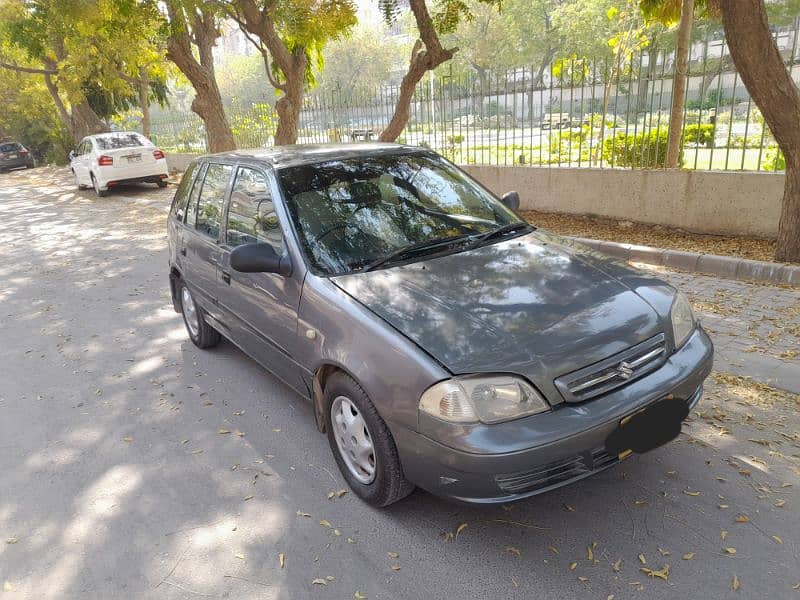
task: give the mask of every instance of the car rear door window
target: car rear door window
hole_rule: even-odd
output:
[[[269,188],[267,177],[261,171],[247,167],[239,167],[232,191],[228,212],[226,243],[232,247],[247,243],[265,242],[271,244],[279,255],[283,250],[283,242],[281,230]]]
[[[183,221],[188,203],[189,199],[195,172],[197,167],[197,163],[192,163],[188,168],[185,173],[176,192],[172,209],[173,217],[179,221]]]
[[[195,228],[199,232],[216,239],[219,235],[226,191],[232,171],[232,165],[212,163],[208,165],[198,201]]]
[[[194,228],[196,223],[199,194],[203,184],[206,164],[197,166],[199,170],[194,184],[189,195],[189,198],[185,222],[189,227]]]

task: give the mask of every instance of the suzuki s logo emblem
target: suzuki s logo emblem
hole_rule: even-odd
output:
[[[634,371],[631,365],[627,362],[622,362],[617,368],[617,375],[623,379],[626,380],[630,379],[633,375]]]

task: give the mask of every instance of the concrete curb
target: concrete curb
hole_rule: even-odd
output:
[[[571,238],[585,245],[609,255],[629,261],[662,266],[690,272],[711,274],[727,278],[789,285],[800,287],[800,266],[796,266],[724,256],[665,249],[584,238]]]

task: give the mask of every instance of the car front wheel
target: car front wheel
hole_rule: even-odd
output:
[[[377,507],[383,507],[398,501],[411,493],[415,487],[405,479],[392,435],[367,395],[358,383],[342,372],[332,375],[325,386],[326,426],[329,443],[340,471],[355,494],[367,503]]]
[[[180,301],[181,311],[187,331],[192,342],[199,348],[204,349],[216,346],[220,340],[220,334],[205,321],[204,315],[202,309],[196,304],[190,291],[182,281],[178,281],[178,290]]]

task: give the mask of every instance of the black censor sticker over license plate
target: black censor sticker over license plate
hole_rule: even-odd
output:
[[[622,419],[619,426],[610,434],[605,443],[606,451],[610,454],[619,456],[623,458],[632,452],[643,453],[659,447],[676,438],[680,433],[683,420],[688,416],[689,410],[687,403],[683,400],[668,398],[656,402],[642,410]]]

